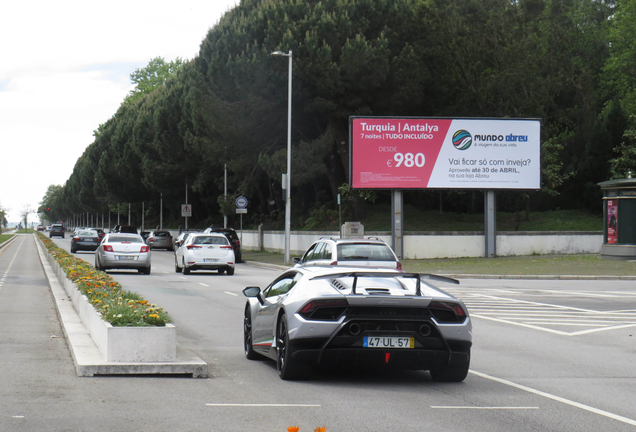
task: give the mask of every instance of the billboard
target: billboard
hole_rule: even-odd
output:
[[[437,188],[470,189],[540,189],[540,119],[484,119],[392,117],[350,117],[350,183],[353,189],[414,189]]]

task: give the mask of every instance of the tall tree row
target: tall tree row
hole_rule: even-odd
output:
[[[162,196],[168,217],[177,220],[187,185],[196,223],[218,223],[231,207],[223,198],[224,171],[227,166],[229,195],[249,198],[251,221],[282,220],[281,172],[286,172],[288,59],[270,55],[274,51],[293,52],[292,177],[295,225],[307,218],[311,211],[333,203],[342,185],[349,181],[348,117],[354,115],[481,117],[529,117],[542,119],[542,191],[529,194],[518,192],[503,193],[503,209],[514,210],[520,205],[541,209],[554,206],[597,209],[601,203],[597,182],[625,174],[636,158],[632,139],[636,134],[633,116],[636,112],[635,72],[636,0],[605,1],[587,0],[243,0],[210,30],[194,60],[169,63],[157,58],[130,76],[138,86],[109,121],[99,126],[94,141],[81,156],[65,185],[45,198],[46,206],[67,215],[84,211],[99,212],[119,203],[151,202],[150,211],[155,211]],[[436,206],[439,194],[430,190],[416,193],[414,202],[421,207]],[[466,199],[444,203],[447,210],[464,211]]]

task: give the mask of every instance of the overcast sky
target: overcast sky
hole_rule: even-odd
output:
[[[0,206],[8,210],[7,220],[17,223],[24,208],[36,210],[50,184],[63,185],[69,177],[78,158],[93,141],[93,131],[112,116],[132,87],[129,76],[135,69],[145,67],[150,59],[160,56],[170,61],[176,58],[191,59],[197,56],[201,42],[224,13],[238,4],[238,0],[125,0],[112,0],[107,2],[51,0],[19,1],[0,0]],[[37,216],[30,216],[29,221],[37,221]]]

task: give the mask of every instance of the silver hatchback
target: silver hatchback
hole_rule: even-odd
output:
[[[174,250],[173,241],[173,237],[169,231],[161,230],[151,231],[146,241],[149,246],[151,250],[154,249],[164,249],[172,251]]]
[[[145,244],[142,238],[139,234],[120,233],[108,233],[105,237],[95,252],[95,267],[97,270],[120,269],[137,269],[140,273],[151,274],[151,255],[149,246]]]

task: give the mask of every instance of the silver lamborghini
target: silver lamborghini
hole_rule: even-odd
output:
[[[242,291],[248,299],[244,317],[244,347],[246,358],[253,360],[266,357],[276,361],[280,378],[287,380],[308,378],[312,366],[335,366],[359,369],[367,367],[428,370],[433,380],[458,382],[464,380],[469,369],[472,340],[472,325],[466,307],[460,300],[432,285],[429,281],[460,283],[455,279],[426,274],[405,273],[397,270],[326,266],[322,267],[296,267],[286,271],[263,290],[259,287],[247,287]]]

